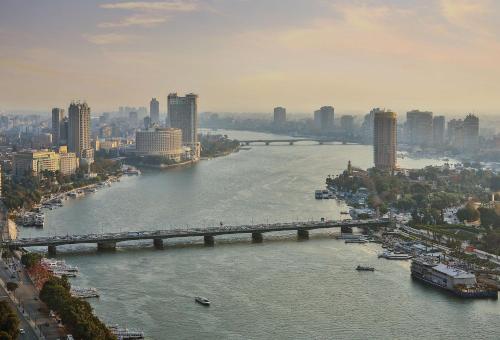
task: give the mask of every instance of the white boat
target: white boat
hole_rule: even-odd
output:
[[[202,297],[195,297],[195,300],[196,302],[206,306],[209,306],[210,305],[210,301],[206,298]]]
[[[408,254],[397,254],[392,252],[386,251],[385,251],[377,256],[380,258],[383,258],[391,260],[407,260],[412,258],[412,256]]]
[[[82,298],[98,298],[99,294],[96,288],[88,288],[72,287],[70,292],[72,296]]]

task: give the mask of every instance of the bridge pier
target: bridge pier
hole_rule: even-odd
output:
[[[309,239],[309,231],[305,229],[298,229],[297,232],[297,236],[299,240],[305,240]]]
[[[325,143],[323,141],[319,141],[319,145],[323,145]]]
[[[353,230],[352,232],[352,227],[348,226],[341,226],[341,233],[345,233],[352,234]]]
[[[259,232],[253,232],[252,235],[252,242],[255,243],[262,243],[263,241],[263,234]]]
[[[153,238],[153,244],[155,248],[160,250],[163,249],[164,249],[164,243],[163,239],[159,238],[155,238],[154,240]]]
[[[294,145],[294,143],[295,142],[291,141],[290,140],[289,145]]]
[[[204,238],[204,242],[205,246],[214,246],[215,242],[214,236],[212,235],[205,235]]]
[[[116,250],[116,242],[108,241],[106,242],[98,242],[97,245],[97,249],[100,251],[112,251]]]
[[[270,145],[270,142],[265,142],[266,147],[267,146]]]
[[[244,143],[248,146],[250,145],[250,142],[248,142]]]
[[[55,256],[57,252],[56,251],[56,246],[54,245],[49,245],[48,248],[48,254],[51,256]]]

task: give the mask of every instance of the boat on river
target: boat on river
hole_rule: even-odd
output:
[[[357,271],[372,271],[372,272],[376,269],[373,267],[371,267],[358,265],[356,268]]]
[[[195,297],[195,301],[200,304],[207,306],[210,306],[210,302],[207,298],[203,297]]]

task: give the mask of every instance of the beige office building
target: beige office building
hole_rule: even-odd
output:
[[[179,161],[183,152],[182,142],[182,133],[181,129],[173,128],[156,128],[136,132],[136,152],[140,155],[162,156],[174,160]]]
[[[379,110],[375,112],[374,121],[374,159],[375,167],[381,170],[391,171],[395,169],[396,165],[397,130],[397,115],[395,112]]]
[[[36,175],[46,170],[54,172],[60,169],[60,163],[59,154],[52,151],[45,151],[29,151],[19,152],[14,155],[13,164],[13,171],[15,176]]]
[[[60,160],[60,172],[64,175],[70,175],[75,173],[79,166],[79,160],[75,153],[69,152],[71,153],[63,153],[59,154]]]

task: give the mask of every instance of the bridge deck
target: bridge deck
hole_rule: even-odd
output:
[[[323,229],[339,227],[374,227],[387,226],[391,223],[387,220],[356,220],[352,221],[324,221],[269,224],[236,226],[224,226],[208,228],[177,229],[113,233],[98,234],[76,235],[30,238],[23,238],[4,242],[5,246],[14,247],[53,246],[71,244],[93,243],[114,242],[121,242],[134,240],[178,238],[202,236],[212,236],[230,234],[257,233],[298,230],[306,230]]]

